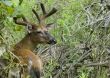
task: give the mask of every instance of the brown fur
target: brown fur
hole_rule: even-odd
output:
[[[23,38],[20,42],[16,44],[13,51],[12,52],[19,58],[21,66],[22,65],[27,65],[28,67],[29,61],[30,59],[32,63],[32,68],[36,70],[37,71],[41,72],[43,68],[43,65],[41,59],[38,55],[36,55],[32,52],[36,46],[37,44],[32,42],[30,38],[28,37],[30,37],[28,34],[27,36]],[[24,77],[23,76],[23,78],[24,78]]]

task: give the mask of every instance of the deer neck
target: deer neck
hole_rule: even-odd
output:
[[[27,49],[33,51],[37,45],[37,43],[32,42],[32,41],[29,34],[27,34],[21,41],[16,44],[14,48],[17,49]]]

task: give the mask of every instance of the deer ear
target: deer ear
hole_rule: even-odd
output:
[[[32,32],[32,26],[31,25],[27,25],[26,28],[27,32],[30,33]]]
[[[47,24],[46,28],[49,30],[55,27],[54,23],[49,23],[51,24]]]
[[[27,25],[26,28],[29,33],[30,33],[36,29],[35,26],[29,25]]]

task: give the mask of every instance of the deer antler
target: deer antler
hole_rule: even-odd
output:
[[[33,8],[32,11],[35,15],[37,18],[40,24],[40,20],[41,21],[39,16],[35,10]]]
[[[56,13],[57,9],[53,8],[49,13],[47,13],[43,4],[42,3],[40,4],[43,14],[42,16],[39,16],[35,10],[33,8],[32,11],[35,15],[39,22],[40,24],[41,22],[42,21],[53,14]],[[30,22],[28,22],[28,21],[23,15],[20,17],[14,17],[13,19],[16,24],[21,25],[27,26],[30,25],[33,27],[31,28],[35,28],[36,26],[36,25]],[[22,18],[22,20],[17,20],[20,18]]]
[[[27,21],[24,16],[23,18],[22,16],[23,21],[18,20],[18,18],[21,18],[19,17],[13,17],[14,22],[19,25],[23,25],[26,26],[27,25]]]
[[[44,15],[46,14],[46,11],[44,5],[41,3],[40,5]]]
[[[46,18],[50,16],[55,13],[56,13],[57,9],[54,8],[48,13],[47,14],[44,6],[42,3],[40,4],[44,17],[45,18]]]
[[[27,21],[27,20],[23,15],[20,17],[13,17],[14,22],[19,25],[28,26],[32,26],[31,29],[27,27],[29,30],[35,29],[36,27],[36,25]],[[17,19],[22,18],[22,21]]]
[[[39,23],[44,19],[45,19],[53,14],[57,12],[57,9],[53,8],[49,13],[47,13],[43,4],[42,3],[40,4],[43,14],[42,18],[41,15],[39,18],[39,16],[35,10],[33,8],[32,11],[35,15],[37,18],[39,22]]]
[[[57,9],[55,8],[53,8],[49,13],[45,15],[45,19],[46,18],[57,12]]]

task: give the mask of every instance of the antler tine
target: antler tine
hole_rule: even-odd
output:
[[[23,16],[22,17],[23,21],[27,23],[28,23],[27,19]]]
[[[16,20],[20,17],[13,17],[14,22],[19,25],[23,25],[26,26],[28,24],[24,21],[20,21]]]
[[[45,15],[45,19],[46,18],[57,12],[57,9],[55,8],[53,8],[49,13]]]
[[[36,11],[33,9],[32,10],[32,11],[35,15],[37,18],[40,24],[40,18]]]
[[[44,6],[41,2],[40,6],[41,4],[41,8],[44,15],[46,14],[46,11]]]
[[[54,8],[48,13],[47,14],[44,6],[42,2],[40,5],[43,13],[43,15],[44,16],[40,17],[39,16],[35,10],[33,8],[32,11],[35,15],[37,18],[40,24],[40,22],[43,21],[41,20],[46,18],[57,12],[57,10],[58,9]]]

